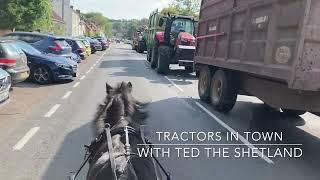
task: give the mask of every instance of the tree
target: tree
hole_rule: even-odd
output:
[[[124,20],[126,19],[120,20],[111,20],[113,25],[113,32],[115,36],[121,36],[121,38],[125,38],[130,39],[135,31],[143,29],[148,25],[148,19],[144,18],[144,19],[137,20],[139,19]]]
[[[90,12],[92,13],[83,14],[83,15],[87,20],[95,22],[95,23],[101,27],[105,34],[106,35],[110,37],[111,35],[112,37],[112,25],[108,18],[106,18],[102,13],[94,12]]]
[[[3,0],[0,4],[0,29],[15,29],[25,31],[31,31],[40,30],[45,31],[49,29],[52,24],[52,10],[50,0]]]
[[[169,14],[167,13],[174,14],[190,16],[198,16],[200,9],[200,1],[198,0],[174,0],[174,2],[172,3],[167,7],[163,9],[162,9],[161,13],[164,14]]]

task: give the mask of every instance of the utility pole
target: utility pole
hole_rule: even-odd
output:
[[[65,20],[64,16],[64,12],[65,0],[62,0],[62,19]]]

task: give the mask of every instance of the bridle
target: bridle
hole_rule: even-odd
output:
[[[110,159],[110,163],[112,172],[113,180],[119,180],[116,173],[116,169],[115,160],[120,157],[125,157],[130,164],[129,169],[134,174],[135,180],[139,180],[135,171],[130,161],[130,157],[132,156],[140,158],[140,156],[136,153],[131,152],[129,136],[130,135],[136,136],[137,138],[141,138],[145,146],[153,147],[149,141],[144,135],[144,130],[142,125],[140,128],[140,133],[137,132],[135,128],[127,125],[123,127],[111,127],[111,125],[107,123],[103,131],[93,140],[89,146],[85,144],[86,152],[85,159],[81,166],[75,174],[69,177],[70,180],[75,180],[87,162],[92,161],[102,144],[107,140],[107,145]],[[125,135],[125,153],[120,154],[116,156],[114,156],[112,141],[112,135]],[[155,168],[157,163],[158,165],[166,176],[167,180],[171,180],[171,175],[168,173],[155,156],[152,155],[152,161]],[[100,118],[102,114],[108,110],[113,103],[114,97],[112,97],[107,105],[105,103],[103,110],[98,114],[98,118]],[[158,180],[160,179],[157,170],[155,169],[155,172]],[[97,174],[107,166],[107,162],[100,170]],[[125,116],[121,116],[119,121],[126,118]]]

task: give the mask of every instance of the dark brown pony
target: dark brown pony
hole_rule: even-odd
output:
[[[130,149],[131,154],[138,154],[137,149],[138,148],[137,144],[145,144],[140,135],[140,125],[143,124],[147,116],[145,112],[142,111],[143,104],[135,100],[131,95],[132,89],[132,84],[130,83],[121,82],[116,88],[111,87],[110,85],[106,84],[106,92],[107,94],[102,104],[99,105],[93,122],[94,134],[97,136],[105,130],[106,123],[110,124],[111,130],[120,129],[130,125],[137,133],[129,135]],[[125,134],[121,133],[112,135],[112,142],[113,150],[112,159],[114,159],[115,165],[115,173],[118,180],[157,180],[154,164],[151,158],[141,158],[137,156],[124,156],[127,151],[125,146],[126,142]],[[87,180],[110,180],[115,179],[111,166],[110,155],[107,141],[103,141],[95,153],[93,157],[89,162],[89,170],[87,176]]]

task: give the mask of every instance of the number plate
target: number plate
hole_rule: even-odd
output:
[[[22,79],[30,77],[29,76],[29,72],[24,72],[20,74],[20,76]]]
[[[0,92],[0,102],[8,98],[9,92],[7,91],[3,91],[5,92]]]

